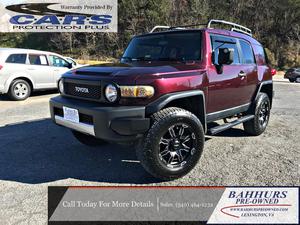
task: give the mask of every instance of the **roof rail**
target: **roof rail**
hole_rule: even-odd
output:
[[[211,26],[213,23],[218,24],[224,24],[228,25],[232,27],[231,30],[232,31],[239,32],[247,35],[252,36],[252,32],[251,29],[248,28],[235,23],[230,22],[222,20],[216,20],[212,19],[214,20],[210,20],[207,26],[207,28],[212,28],[212,26]]]
[[[173,30],[171,29],[178,30],[182,30],[186,28],[180,27],[175,27],[167,26],[163,26],[157,25],[159,26],[156,26],[149,32],[152,33],[158,29],[162,29]]]
[[[213,24],[223,24],[231,26],[231,31],[233,31],[245,34],[251,36],[252,36],[252,32],[251,29],[248,28],[235,23],[230,22],[222,20],[217,20],[213,19],[209,21],[207,25],[207,28],[213,28],[212,25]],[[193,24],[191,25],[177,26],[173,27],[169,26],[156,26],[149,32],[151,33],[155,32],[158,29],[177,30],[183,30],[189,27],[202,26],[207,24]]]

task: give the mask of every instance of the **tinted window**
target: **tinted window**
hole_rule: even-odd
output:
[[[48,65],[48,63],[47,59],[45,55],[36,55],[30,54],[29,56],[29,60],[31,65]]]
[[[13,54],[11,55],[7,58],[6,63],[12,63],[25,64],[26,62],[26,54]]]
[[[59,67],[68,67],[70,64],[65,60],[57,56],[50,55],[49,58],[52,65],[52,66]]]
[[[212,46],[214,54],[214,61],[217,65],[218,61],[218,56],[219,48],[224,48],[233,49],[234,51],[234,60],[232,64],[240,64],[240,59],[239,52],[237,46],[236,40],[232,38],[229,38],[221,36],[213,36],[211,37],[212,41]]]
[[[244,41],[240,41],[241,48],[243,57],[243,64],[255,64],[255,61],[253,52],[252,48],[248,43]]]
[[[267,64],[271,63],[269,61],[268,54],[267,54],[265,49],[263,49],[264,57],[265,63]]]
[[[256,63],[259,65],[265,65],[269,63],[268,60],[268,58],[266,52],[263,47],[259,45],[255,45],[256,59]]]
[[[186,31],[184,32],[174,32],[162,34],[156,34],[138,37],[134,38],[130,43],[123,56],[123,60],[134,61],[138,61],[149,60],[158,61],[197,60],[201,59],[201,31]]]

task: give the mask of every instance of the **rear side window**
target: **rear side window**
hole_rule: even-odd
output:
[[[246,42],[241,40],[240,43],[241,48],[243,57],[242,59],[242,63],[245,64],[255,64],[255,60],[253,52],[251,45]]]
[[[269,64],[269,61],[265,50],[262,46],[258,45],[255,45],[256,53],[256,61],[258,65],[265,65]]]
[[[26,54],[12,54],[7,58],[6,63],[10,63],[25,64],[26,62]]]
[[[268,54],[267,54],[265,49],[263,48],[264,55],[264,59],[266,64],[270,64],[269,57],[268,59]]]
[[[30,54],[29,56],[29,60],[31,65],[42,65],[47,66],[48,64],[47,58],[46,55],[42,55]]]
[[[224,48],[233,49],[234,51],[234,60],[232,64],[240,64],[240,58],[238,49],[236,40],[233,38],[226,37],[222,36],[212,36],[211,38],[212,42],[212,46],[214,54],[214,62],[218,62],[218,56],[219,48]]]

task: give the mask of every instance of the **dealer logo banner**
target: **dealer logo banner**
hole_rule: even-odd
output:
[[[81,224],[90,224],[85,222],[105,221],[110,222],[105,224],[120,224],[116,221],[139,221],[139,224],[157,224],[158,221],[183,222],[179,224],[201,224],[205,221],[209,224],[299,224],[299,187],[285,187],[179,187],[159,187],[153,186],[131,187],[120,186],[116,187],[48,187],[48,215],[49,225],[54,225],[58,221],[70,224],[75,221],[81,221]]]
[[[118,12],[118,0],[67,0],[63,1],[59,0],[32,0],[28,1],[12,0],[2,0],[0,4],[0,32],[117,32]]]
[[[242,188],[226,188],[221,198],[208,221],[208,224],[275,224],[298,224],[299,220],[299,188],[283,187],[269,187],[265,188],[259,187],[244,187]]]

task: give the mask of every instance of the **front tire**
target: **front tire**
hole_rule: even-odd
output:
[[[179,178],[190,172],[197,164],[202,154],[204,143],[204,133],[202,125],[198,118],[193,114],[185,110],[178,108],[166,108],[152,115],[152,125],[150,129],[138,145],[136,150],[137,156],[146,171],[155,177],[164,180],[170,180]]]
[[[8,95],[9,96],[11,100],[17,101],[21,101],[27,99],[31,94],[31,88],[30,84],[26,81],[21,79],[16,79],[18,80],[13,81],[11,85],[9,90]]]
[[[248,121],[243,124],[244,128],[245,131],[249,134],[254,136],[258,136],[262,134],[265,130],[268,124],[270,116],[270,112],[271,106],[270,100],[267,94],[265,93],[260,93],[256,102],[254,113],[255,116],[253,120]]]
[[[77,131],[72,130],[73,136],[81,143],[87,146],[95,147],[96,146],[100,146],[105,144],[108,143],[100,139],[98,139],[92,136],[81,133]]]

